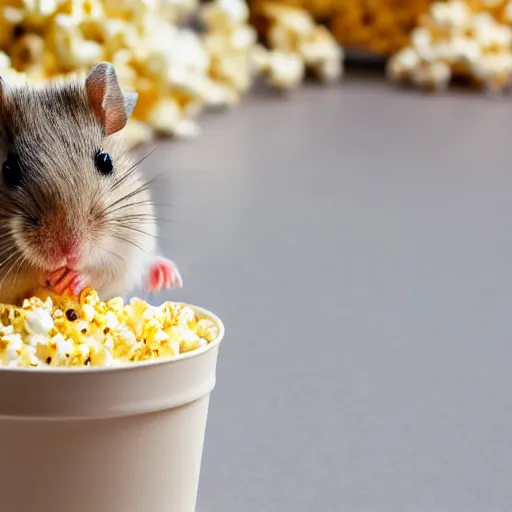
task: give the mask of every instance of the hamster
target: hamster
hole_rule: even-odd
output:
[[[52,293],[76,296],[86,287],[95,287],[103,301],[115,296],[127,296],[142,284],[148,291],[183,286],[180,274],[174,262],[158,256],[155,239],[157,231],[156,219],[148,185],[143,181],[137,166],[130,158],[119,133],[126,124],[137,102],[137,93],[122,91],[114,67],[109,62],[101,62],[92,68],[85,78],[72,78],[40,85],[10,85],[0,80],[0,302],[16,304],[42,287]]]

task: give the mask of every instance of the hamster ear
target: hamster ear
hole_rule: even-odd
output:
[[[125,114],[127,119],[130,118],[137,103],[138,99],[138,93],[136,92],[128,92],[124,93],[124,106]]]
[[[86,89],[90,106],[96,118],[103,128],[105,135],[110,135],[122,129],[126,124],[137,102],[138,97],[137,93],[132,92],[124,94],[120,87],[114,67],[111,63],[105,62],[101,62],[93,67],[86,79]]]

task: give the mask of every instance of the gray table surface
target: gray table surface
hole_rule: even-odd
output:
[[[233,112],[203,118],[204,133],[197,141],[166,143],[143,164],[146,172],[166,172],[156,190],[157,201],[173,204],[159,213],[173,222],[161,225],[165,254],[175,260],[184,274],[185,290],[160,297],[194,302],[215,311],[226,322],[227,334],[220,353],[217,386],[212,396],[197,512],[488,512],[512,510],[512,120],[511,100],[458,93],[436,98],[397,90],[382,81],[351,79],[333,88],[308,87],[289,99],[258,93]]]

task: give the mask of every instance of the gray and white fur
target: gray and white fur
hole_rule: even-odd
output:
[[[75,78],[42,85],[10,85],[0,80],[0,165],[9,158],[16,158],[19,165],[20,183],[13,185],[0,176],[0,303],[17,303],[45,282],[45,276],[66,263],[64,253],[71,247],[76,255],[75,268],[104,298],[127,294],[142,283],[156,251],[155,237],[157,230],[154,211],[149,189],[127,152],[119,132],[124,127],[137,99],[134,93],[122,93],[112,64],[100,62],[85,79]],[[95,156],[98,151],[108,152],[115,168],[111,175],[102,175],[95,166]]]

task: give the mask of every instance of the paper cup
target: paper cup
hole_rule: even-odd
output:
[[[219,325],[219,337],[205,347],[170,360],[156,360],[112,368],[36,369],[0,368],[0,509],[6,512],[195,512],[200,469],[210,393],[215,385],[218,350],[225,331],[222,322],[213,314],[200,308],[191,306],[200,314],[210,318]]]

